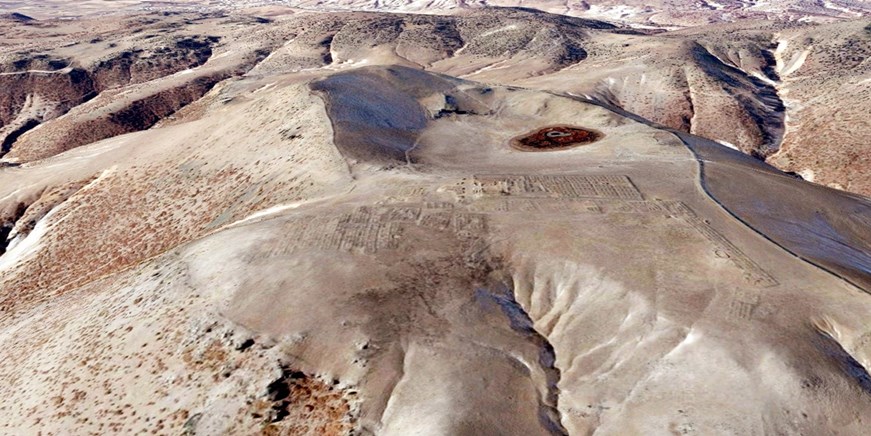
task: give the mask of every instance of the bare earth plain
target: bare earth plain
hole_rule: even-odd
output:
[[[796,134],[772,96],[782,85],[752,75],[766,66],[749,62],[765,52],[730,46],[746,63],[692,37],[692,28],[658,34],[621,24],[512,9],[478,9],[455,15],[400,15],[369,12],[316,12],[263,6],[252,12],[129,12],[108,18],[3,17],[0,200],[0,434],[519,434],[852,434],[866,435],[871,414],[871,201],[862,195],[812,183],[768,165],[766,157],[784,158],[804,146],[781,140]],[[669,69],[688,52],[698,62],[681,67],[685,78],[712,91],[679,110],[661,112],[674,87],[627,101],[630,87],[581,89],[567,78],[621,65],[601,47],[655,45],[650,38],[676,41]],[[721,92],[740,104],[720,120],[745,130],[718,128],[716,115],[699,116]],[[722,131],[744,135],[747,154],[723,145],[715,133]],[[858,20],[809,25],[814,32],[826,25],[861,35]],[[801,56],[771,62],[785,77]]]

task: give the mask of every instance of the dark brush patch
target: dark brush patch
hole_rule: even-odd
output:
[[[526,151],[547,151],[564,149],[594,142],[601,138],[602,134],[598,132],[578,127],[562,126],[550,126],[514,139],[510,142],[515,148]]]
[[[238,352],[239,351],[242,352],[247,350],[253,346],[254,344],[255,346],[255,340],[252,338],[250,338],[246,340],[236,348]]]
[[[17,222],[25,213],[28,207],[29,206],[23,203],[19,203],[13,215],[4,220],[0,225],[0,256],[4,255],[9,244],[8,237],[12,230],[14,229]]]
[[[20,136],[39,125],[40,121],[33,119],[28,119],[23,125],[9,133],[0,145],[0,157],[1,157],[9,152],[14,144]]]
[[[308,379],[307,375],[300,371],[293,370],[283,365],[281,376],[272,382],[267,387],[267,396],[274,403],[272,407],[274,415],[270,422],[279,422],[286,418],[290,413],[289,408],[292,401],[291,392],[294,385],[298,384],[298,381]]]
[[[472,111],[465,110],[460,108],[456,98],[450,95],[445,95],[445,104],[444,108],[440,109],[434,116],[435,119],[443,118],[443,117],[451,115],[467,115],[471,114],[475,115],[476,113]]]

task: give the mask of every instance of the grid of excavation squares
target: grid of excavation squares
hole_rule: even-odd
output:
[[[286,241],[257,256],[267,258],[289,254],[304,247],[332,250],[375,253],[381,250],[398,248],[405,233],[409,226],[419,226],[440,231],[449,231],[461,239],[478,238],[488,230],[487,216],[483,214],[442,209],[430,209],[416,205],[402,206],[374,207],[364,206],[338,216],[312,216],[300,217],[289,221],[285,228],[293,236]]]
[[[627,176],[621,175],[476,175],[473,184],[473,190],[477,190],[485,194],[495,194],[519,196],[584,198],[605,198],[635,200],[643,200],[642,195]]]

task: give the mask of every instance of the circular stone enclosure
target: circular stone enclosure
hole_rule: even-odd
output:
[[[577,127],[559,125],[544,127],[532,132],[516,137],[511,140],[512,147],[524,151],[554,151],[566,149],[588,144],[601,139],[604,135],[598,131]]]

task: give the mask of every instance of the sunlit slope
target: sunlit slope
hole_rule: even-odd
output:
[[[0,265],[0,340],[7,349],[40,351],[10,354],[0,365],[2,430],[225,433],[344,434],[357,431],[396,435],[428,431],[455,434],[566,434],[689,431],[704,433],[863,433],[869,407],[869,297],[861,288],[788,252],[781,236],[797,225],[817,226],[807,211],[820,210],[827,232],[801,231],[801,244],[814,247],[813,256],[853,260],[852,267],[865,267],[867,229],[854,224],[864,218],[866,199],[812,186],[719,145],[651,126],[639,118],[581,98],[470,81],[403,66],[246,76],[216,88],[195,109],[167,125],[82,146],[47,159],[0,169],[0,201],[7,210],[23,209]],[[573,126],[601,133],[596,142],[548,151],[522,151],[511,141],[552,126]],[[47,399],[55,405],[50,415],[33,414]],[[833,219],[842,210],[851,210],[856,219]]]

